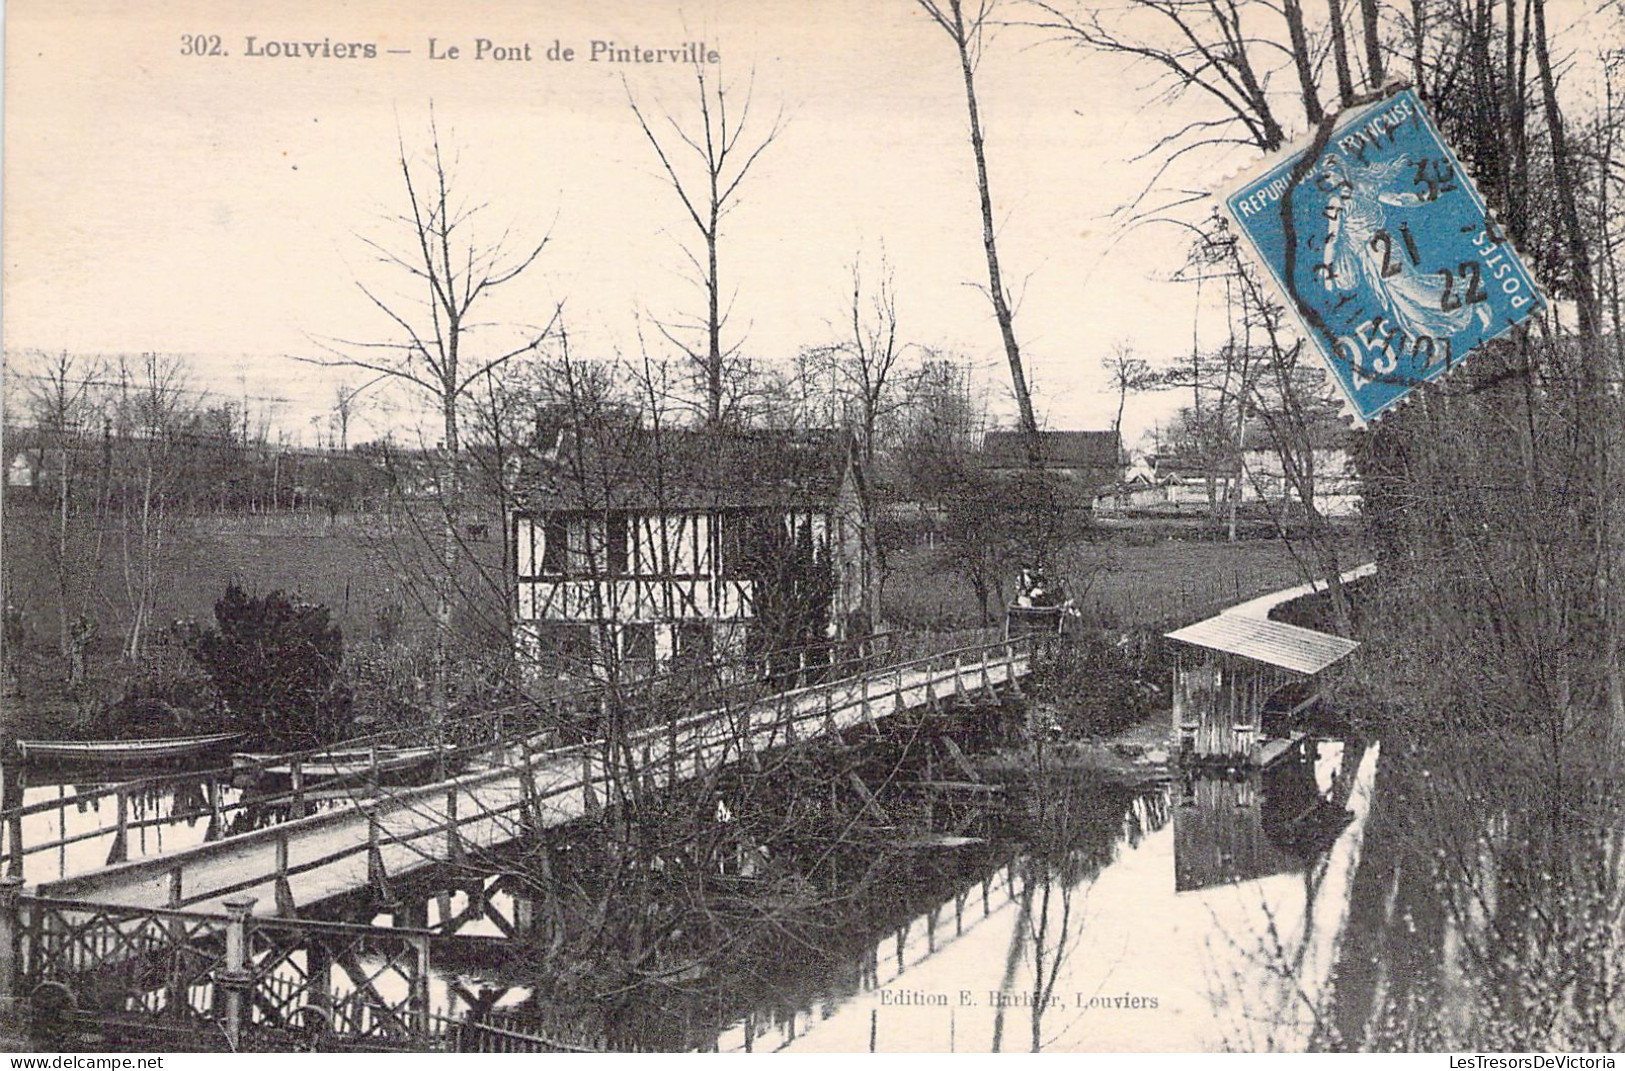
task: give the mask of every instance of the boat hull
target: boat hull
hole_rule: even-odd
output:
[[[121,741],[105,740],[75,741],[18,741],[20,755],[24,762],[42,762],[100,764],[122,764],[156,762],[195,756],[219,749],[243,737],[243,733],[222,733],[202,736]]]

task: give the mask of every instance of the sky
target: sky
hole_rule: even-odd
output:
[[[700,295],[685,274],[686,219],[627,103],[689,121],[696,111],[692,67],[590,61],[593,40],[664,49],[702,41],[721,58],[710,74],[751,99],[746,139],[782,124],[724,223],[720,252],[723,289],[733,306],[725,340],[768,362],[841,336],[855,259],[874,277],[882,256],[892,266],[902,340],[960,355],[985,371],[1001,415],[1011,414],[997,326],[981,290],[986,277],[962,82],[950,40],[906,0],[505,2],[473,6],[301,0],[226,3],[11,0],[6,9],[4,348],[185,354],[194,387],[276,408],[282,425],[296,430],[330,411],[336,383],[358,386],[367,378],[302,364],[334,339],[384,340],[392,328],[357,286],[399,295],[399,272],[373,259],[366,240],[392,241],[404,202],[397,151],[424,151],[431,105],[445,145],[457,154],[455,180],[489,239],[549,240],[532,269],[491,298],[485,311],[495,324],[540,323],[562,301],[577,356],[663,354],[653,321],[693,317]],[[1109,427],[1115,408],[1099,360],[1120,340],[1154,361],[1188,353],[1199,329],[1192,286],[1166,281],[1183,259],[1184,232],[1169,226],[1125,230],[1114,211],[1151,179],[1153,163],[1133,159],[1187,116],[1147,105],[1149,72],[1057,45],[1032,29],[1010,26],[993,35],[978,75],[1000,248],[1040,419],[1055,428]],[[273,41],[373,45],[377,58],[249,56]],[[1252,162],[1241,152],[1206,157],[1193,181],[1220,186],[1224,172]],[[1166,413],[1166,399],[1130,406],[1127,438]],[[474,58],[479,39],[531,52],[530,62]],[[187,55],[186,34],[202,40],[225,55]],[[553,45],[577,50],[571,63],[547,60]],[[493,329],[473,345],[500,346],[504,332]]]

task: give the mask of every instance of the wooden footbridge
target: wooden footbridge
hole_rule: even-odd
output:
[[[44,997],[134,1029],[192,1029],[211,1024],[223,1047],[240,1048],[255,1031],[317,1030],[329,1043],[367,1047],[467,1047],[472,1019],[433,1007],[469,1010],[478,1002],[442,978],[440,1000],[431,997],[431,956],[451,939],[423,928],[388,929],[300,919],[312,906],[369,889],[387,901],[392,883],[598,811],[629,776],[646,788],[661,789],[766,752],[869,726],[906,711],[938,709],[952,698],[1017,690],[1032,667],[1033,638],[1018,638],[890,662],[820,667],[820,681],[753,695],[602,740],[559,746],[557,732],[529,726],[458,754],[458,773],[413,787],[358,792],[316,803],[300,784],[298,754],[269,760],[294,770],[293,786],[267,825],[232,834],[224,805],[215,790],[192,817],[209,819],[199,842],[129,859],[142,819],[129,816],[139,783],[57,800],[59,815],[112,799],[116,823],[24,845],[23,823],[50,805],[7,808],[7,877],[0,889],[0,1012]],[[26,887],[33,857],[58,863],[56,876]],[[68,866],[69,848],[92,842],[91,865]]]

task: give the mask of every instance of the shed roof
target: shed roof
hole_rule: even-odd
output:
[[[1304,674],[1314,674],[1341,660],[1361,645],[1356,641],[1264,618],[1232,614],[1220,614],[1166,634],[1168,639],[1236,655],[1255,661]]]

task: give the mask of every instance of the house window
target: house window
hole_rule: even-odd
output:
[[[746,555],[747,535],[750,525],[750,517],[745,514],[718,514],[716,518],[717,540],[715,571],[719,579],[738,579],[744,577],[747,571]]]
[[[707,622],[686,621],[679,624],[676,635],[676,656],[679,661],[691,663],[703,663],[711,661],[713,633],[711,624]]]
[[[609,574],[619,576],[626,575],[629,571],[629,521],[626,513],[621,511],[611,511],[607,518],[607,561]]]
[[[606,547],[605,526],[602,517],[586,517],[578,520],[570,526],[566,570],[571,576],[601,578],[604,574]]]
[[[593,654],[595,647],[594,629],[591,625],[556,623],[550,622],[540,631],[539,642],[541,661],[546,669],[559,676],[577,676],[590,674],[595,664]]]
[[[656,658],[655,641],[655,625],[651,623],[632,623],[622,626],[622,657],[625,661],[648,662],[652,663]]]
[[[567,526],[563,518],[550,515],[543,523],[543,542],[541,560],[541,571],[543,575],[562,576],[565,572],[567,557]]]

